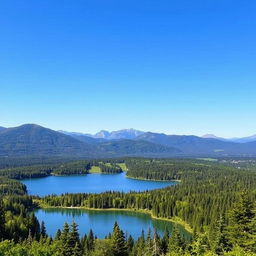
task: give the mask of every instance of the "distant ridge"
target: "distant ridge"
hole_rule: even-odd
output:
[[[227,139],[219,137],[218,137],[213,134],[206,134],[202,136],[202,138],[213,139],[224,140],[224,141]]]
[[[201,137],[190,135],[168,135],[161,133],[144,132],[133,129],[125,129],[113,132],[103,131],[94,135],[72,132],[56,131],[34,124],[26,124],[21,126],[12,128],[2,128],[0,131],[0,157],[13,156],[60,156],[97,158],[123,156],[143,156],[166,157],[173,157],[178,156],[187,157],[210,156],[216,157],[239,156],[256,156],[256,141],[253,141],[255,137],[253,136],[237,141],[232,141],[220,138],[213,135],[208,135]]]
[[[191,135],[168,135],[156,133],[147,132],[142,135],[137,137],[138,140],[143,140],[158,144],[159,144],[180,149],[185,155],[192,156],[204,155],[205,156],[232,156],[236,155],[243,156],[248,155],[246,156],[256,155],[256,147],[253,142],[252,144],[249,143],[244,143],[242,144],[230,141],[223,141],[219,139],[211,138],[204,138]]]
[[[5,127],[1,127],[0,125],[0,132],[6,129]]]
[[[52,156],[56,155],[61,156],[68,156],[72,155],[79,156],[92,156],[96,153],[95,149],[88,144],[83,143],[71,137],[38,125],[34,124],[27,124],[17,127],[4,129],[0,134],[0,156],[22,156],[45,155]]]
[[[235,142],[242,143],[252,142],[256,141],[256,135],[252,135],[252,136],[241,138],[236,138],[230,139]]]
[[[91,136],[95,138],[100,138],[109,140],[122,139],[134,139],[139,136],[143,134],[144,132],[137,130],[130,128],[132,129],[124,129],[116,131],[109,132],[104,130],[100,131],[100,132],[95,134]]]
[[[122,139],[110,140],[105,141],[105,140],[93,138],[83,135],[78,135],[74,133],[70,135],[65,134],[34,124],[26,124],[21,126],[12,128],[7,128],[0,132],[0,156],[55,156],[83,157],[92,158],[126,156],[171,156],[180,152],[180,150],[160,145],[145,141],[138,141]]]
[[[69,132],[61,130],[57,131],[77,138],[79,138],[80,136],[80,140],[84,141],[93,142],[93,140],[88,139],[89,137],[93,138],[100,139],[103,141],[106,140],[125,139],[129,139],[133,140],[147,132],[142,131],[131,128],[129,129],[124,129],[110,132],[105,130],[101,130],[101,131],[95,134],[82,133],[76,132]],[[240,143],[244,143],[256,141],[256,134],[251,136],[239,138],[227,138],[219,137],[213,134],[206,134],[200,137],[199,136],[191,135],[173,135],[175,134],[169,135],[165,134],[163,135],[170,136],[192,136],[207,139],[214,139],[218,140],[225,141]],[[164,134],[162,133],[154,133],[157,134]],[[84,140],[82,137],[85,137]],[[147,133],[151,133],[153,132],[149,132]]]

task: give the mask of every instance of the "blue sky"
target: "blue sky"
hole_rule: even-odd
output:
[[[95,132],[101,129],[114,130],[131,127],[146,131],[164,132],[170,134],[190,134],[201,135],[209,133],[227,137],[252,135],[256,133],[256,21],[255,17],[256,7],[255,1],[219,0],[167,0],[116,1],[56,0],[3,0],[0,4],[0,126],[10,127],[26,123],[36,123],[54,129],[85,132]]]

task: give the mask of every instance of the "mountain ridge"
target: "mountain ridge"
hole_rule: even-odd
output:
[[[208,156],[222,157],[231,156],[256,156],[256,141],[242,143],[225,140],[220,140],[219,138],[211,137],[215,135],[209,135],[205,138],[192,135],[167,135],[163,133],[143,132],[133,129],[124,129],[119,131],[109,132],[105,131],[109,139],[103,138],[96,138],[80,133],[60,131],[56,131],[34,124],[26,124],[17,127],[9,128],[5,128],[0,131],[0,156],[48,155],[59,156],[67,156],[96,157],[133,156],[151,156],[164,157],[183,156],[187,157]],[[114,136],[110,137],[111,133]]]
[[[5,129],[0,134],[0,156],[73,156],[93,158],[103,157],[130,156],[155,156],[163,154],[171,156],[180,152],[180,150],[160,145],[145,141],[124,140],[104,141],[98,139],[87,137],[91,140],[96,140],[93,142],[88,143],[84,141],[85,136],[79,139],[73,133],[73,136],[64,134],[35,124],[26,124],[21,126]]]

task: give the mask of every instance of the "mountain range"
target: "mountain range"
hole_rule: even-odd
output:
[[[21,126],[10,128],[0,127],[0,156],[8,157],[12,156],[16,157],[27,156],[60,156],[96,158],[106,157],[129,156],[175,157],[179,156],[183,157],[216,156],[214,157],[229,156],[256,156],[256,136],[238,139],[226,139],[217,137],[213,135],[206,135],[202,137],[195,136],[175,135],[167,135],[162,133],[144,132],[132,129],[127,129],[111,132],[103,130],[93,135],[74,132],[56,131],[34,124],[26,124]]]
[[[75,136],[83,136],[90,137],[96,139],[112,140],[123,139],[134,139],[139,136],[146,132],[144,132],[137,130],[130,128],[132,129],[124,129],[110,132],[105,130],[101,130],[101,131],[93,135],[91,134],[86,134],[74,132],[69,132],[60,130],[59,132],[61,132],[68,135]]]

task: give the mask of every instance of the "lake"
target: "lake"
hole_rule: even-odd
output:
[[[121,191],[125,192],[134,191],[142,191],[158,189],[177,184],[176,182],[156,181],[149,181],[132,179],[125,176],[126,175],[124,172],[119,174],[93,174],[83,175],[61,176],[50,176],[42,178],[25,179],[20,181],[26,185],[28,190],[28,194],[32,195],[36,195],[43,196],[51,194],[74,193],[99,193],[107,191]]]
[[[53,209],[40,209],[35,211],[36,216],[40,222],[44,220],[47,231],[47,233],[53,236],[55,235],[57,230],[62,228],[65,222],[71,224],[73,220],[79,225],[79,231],[81,235],[87,234],[91,228],[96,236],[99,238],[103,238],[111,232],[112,232],[113,226],[116,220],[119,225],[125,233],[127,235],[131,235],[135,238],[137,238],[141,235],[141,231],[144,230],[146,237],[149,227],[153,233],[155,228],[161,236],[166,228],[167,228],[171,234],[173,228],[173,224],[167,221],[152,219],[150,215],[137,212],[121,211],[116,210],[114,211],[101,210],[99,211],[95,210],[73,209],[65,209],[55,208]],[[191,238],[191,235],[178,225],[177,227],[184,236],[187,239]]]

